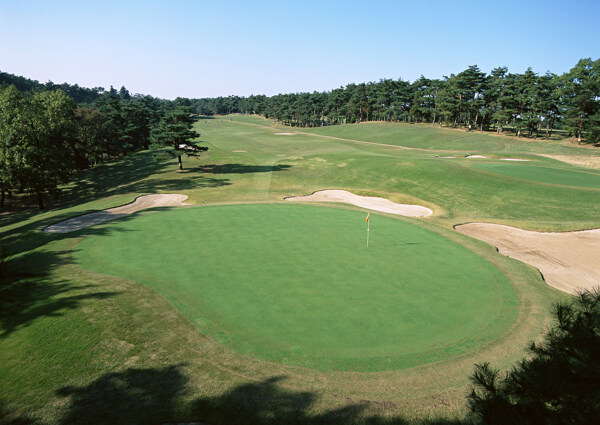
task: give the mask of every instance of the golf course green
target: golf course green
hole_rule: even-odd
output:
[[[402,369],[445,359],[490,342],[509,329],[517,317],[517,297],[507,278],[487,261],[460,245],[432,231],[396,218],[371,214],[369,248],[366,247],[366,214],[358,211],[309,205],[249,204],[208,206],[144,213],[116,222],[105,232],[87,237],[77,247],[74,254],[76,260],[84,269],[140,281],[164,296],[206,335],[242,354],[254,356],[263,360],[324,370],[377,371]]]

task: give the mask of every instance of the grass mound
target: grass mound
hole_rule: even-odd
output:
[[[489,263],[465,248],[435,233],[397,219],[372,215],[370,247],[365,248],[366,226],[364,213],[341,209],[302,205],[257,204],[229,206],[208,206],[147,214],[113,224],[108,233],[87,237],[79,246],[75,256],[80,265],[87,269],[137,280],[161,293],[204,333],[239,352],[256,356],[264,360],[328,370],[372,371],[401,369],[440,360],[484,344],[507,330],[516,319],[517,298],[506,278]]]

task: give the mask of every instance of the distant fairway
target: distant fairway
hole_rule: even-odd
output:
[[[89,270],[134,279],[153,288],[165,296],[204,333],[239,352],[253,355],[265,360],[327,370],[373,371],[399,369],[436,361],[471,349],[494,339],[507,330],[516,319],[517,298],[507,279],[486,261],[459,245],[435,233],[393,218],[372,215],[370,247],[365,248],[365,213],[340,209],[301,205],[256,204],[229,206],[211,206],[151,213],[113,224],[107,234],[87,237],[78,247],[75,256],[80,265]]]
[[[537,166],[529,164],[508,164],[488,163],[476,164],[476,167],[485,170],[516,178],[538,182],[545,183],[569,186],[600,189],[600,173],[589,171],[588,172]]]

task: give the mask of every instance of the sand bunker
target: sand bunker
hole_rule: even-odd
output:
[[[364,208],[387,213],[411,217],[425,217],[430,215],[434,212],[430,209],[422,206],[414,205],[398,204],[383,198],[377,197],[373,197],[359,196],[344,190],[324,190],[313,193],[312,195],[284,198],[288,201],[315,202],[337,202],[350,204]]]
[[[537,268],[541,273],[548,284],[567,293],[575,294],[581,290],[587,290],[600,286],[600,268],[597,263],[600,256],[600,229],[573,232],[557,233],[549,233],[528,231],[502,225],[478,223],[455,226],[457,231],[489,243],[497,247],[500,253],[524,262]]]
[[[498,160],[509,161],[526,161],[524,162],[531,161],[527,159],[511,158],[501,158]]]
[[[486,156],[480,155],[469,155],[464,158],[487,158]]]
[[[279,133],[273,133],[276,135],[294,135],[298,133],[289,133],[281,132]]]
[[[133,213],[140,210],[157,207],[174,206],[180,206],[187,197],[186,195],[176,194],[155,194],[137,197],[134,202],[121,206],[76,217],[57,223],[45,228],[43,231],[47,233],[65,233],[78,230]]]
[[[539,154],[539,155],[557,160],[571,164],[577,165],[590,168],[600,169],[600,156],[583,156],[561,155]]]

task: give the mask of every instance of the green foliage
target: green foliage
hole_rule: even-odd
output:
[[[481,423],[488,425],[501,424],[592,424],[600,418],[600,291],[591,292],[581,293],[573,303],[558,303],[553,311],[556,321],[555,326],[547,332],[541,344],[532,343],[529,350],[532,357],[521,360],[510,372],[503,376],[499,371],[492,369],[488,363],[477,365],[471,380],[474,386],[469,397],[470,410]]]
[[[22,138],[18,119],[19,117],[19,112],[22,107],[23,97],[19,91],[13,86],[5,88],[0,88],[0,115],[2,118],[0,121],[0,190],[2,193],[2,207],[4,202],[4,193],[14,187],[18,181],[20,160],[18,152],[19,145]]]
[[[193,122],[187,107],[177,107],[166,113],[153,131],[151,137],[152,142],[150,148],[157,151],[157,158],[178,158],[179,166],[179,170],[183,169],[181,155],[196,156],[209,148],[198,146],[190,140],[201,135],[192,129]]]
[[[584,132],[591,130],[593,134],[597,134],[598,115],[600,112],[600,59],[593,61],[590,59],[581,59],[578,64],[567,73],[561,77],[563,85],[563,103],[566,128],[576,138],[577,136],[579,143],[584,136]]]
[[[58,185],[67,182],[73,170],[73,148],[76,135],[75,115],[76,103],[62,91],[42,91],[25,97],[12,86],[1,91],[0,104],[4,118],[0,127],[1,150],[0,159],[3,165],[0,174],[0,190],[5,191],[17,185],[37,194],[39,208],[44,209],[43,195],[48,194],[56,197],[59,192]]]

